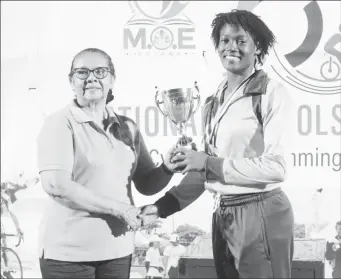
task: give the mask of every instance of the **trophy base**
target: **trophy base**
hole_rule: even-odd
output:
[[[183,136],[177,141],[176,147],[185,147],[185,148],[197,151],[197,149],[196,145],[191,137]],[[176,173],[180,173],[185,168],[183,167],[179,167],[174,170]],[[177,160],[179,161],[174,161],[174,163],[180,162],[182,160]],[[180,153],[174,153],[173,156],[174,156]]]

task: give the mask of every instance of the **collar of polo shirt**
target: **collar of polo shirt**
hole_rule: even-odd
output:
[[[74,99],[69,107],[71,113],[74,118],[79,124],[92,121],[91,117],[87,115],[81,107],[77,104],[75,100]],[[113,110],[113,109],[107,106],[106,105],[105,109],[107,113],[109,123],[115,123],[119,125],[120,125],[120,123],[117,116]]]

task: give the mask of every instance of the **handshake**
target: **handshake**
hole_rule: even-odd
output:
[[[159,212],[157,206],[151,204],[139,208],[131,205],[129,205],[127,209],[123,211],[122,212],[119,217],[127,224],[128,230],[132,231],[136,231],[145,227],[151,224],[156,221],[159,217]]]
[[[173,146],[167,153],[164,159],[164,166],[171,172],[177,172],[180,168],[182,175],[192,171],[204,171],[209,156],[205,153],[196,151],[194,145],[191,149],[181,146],[177,147]],[[118,217],[124,221],[127,225],[129,230],[135,231],[139,229],[147,226],[154,222],[159,218],[159,214],[157,206],[152,204],[144,206],[139,208],[131,205],[126,204],[122,204],[122,207],[119,208]]]

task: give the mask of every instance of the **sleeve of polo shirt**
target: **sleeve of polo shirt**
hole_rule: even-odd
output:
[[[136,126],[135,146],[138,152],[138,157],[137,168],[135,174],[135,178],[138,177],[138,178],[145,175],[145,174],[149,172],[155,168],[155,164],[146,145],[142,135],[139,129]]]
[[[173,173],[167,170],[163,163],[158,167],[156,167],[148,150],[145,143],[141,133],[137,128],[137,134],[135,140],[135,144],[138,155],[137,166],[135,172],[133,176],[133,181],[136,188],[141,194],[146,195],[153,195],[159,192],[167,186],[169,182],[173,175]]]
[[[74,153],[73,148],[73,140],[71,126],[66,118],[56,114],[48,117],[45,121],[37,140],[37,152],[39,172],[50,170],[60,170],[72,173],[74,159],[73,156]]]
[[[292,112],[293,104],[287,91],[283,85],[278,83],[276,85],[272,80],[268,86],[266,94],[262,96],[262,110],[263,122],[264,144],[264,152],[260,157],[238,159],[209,157],[207,161],[206,171],[207,179],[219,180],[227,184],[247,187],[255,185],[275,183],[284,181],[286,174],[286,166],[285,159],[287,156],[285,146],[288,146],[293,125],[293,114]]]

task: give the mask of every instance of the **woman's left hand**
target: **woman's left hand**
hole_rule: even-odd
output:
[[[206,161],[207,160],[209,155],[203,152],[194,151],[194,150],[183,147],[179,147],[174,150],[174,155],[171,160],[177,168],[184,168],[181,173],[184,174],[191,171],[204,171],[205,167]]]

